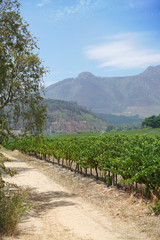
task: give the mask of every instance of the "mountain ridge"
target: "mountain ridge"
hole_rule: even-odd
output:
[[[52,98],[70,101],[75,101],[79,104],[86,107],[94,112],[98,113],[121,114],[127,115],[129,116],[138,114],[142,117],[146,117],[153,114],[158,114],[160,111],[160,65],[156,66],[149,66],[146,70],[141,73],[137,75],[120,77],[102,77],[96,76],[89,72],[83,72],[79,74],[76,78],[68,78],[56,83],[49,86],[45,89],[45,93],[47,98]]]

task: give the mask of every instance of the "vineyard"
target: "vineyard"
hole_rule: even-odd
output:
[[[37,137],[24,137],[16,141],[12,140],[5,146],[11,149],[17,149],[23,152],[51,162],[59,164],[63,167],[67,167],[73,171],[87,175],[95,175],[96,178],[103,178],[108,185],[120,185],[127,186],[130,188],[138,188],[138,186],[145,186],[145,190],[148,197],[151,190],[159,196],[160,182],[160,137],[135,135],[131,136],[127,135],[116,135],[86,136],[70,136],[57,138]]]

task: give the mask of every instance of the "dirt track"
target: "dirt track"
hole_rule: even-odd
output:
[[[36,205],[34,209],[25,217],[18,227],[19,234],[16,236],[3,238],[7,240],[19,239],[23,240],[28,239],[42,239],[46,240],[50,239],[59,240],[99,240],[125,240],[134,239],[132,240],[148,239],[145,233],[139,232],[132,222],[129,226],[128,223],[121,222],[119,218],[114,218],[108,213],[102,209],[97,207],[89,202],[89,203],[63,186],[58,184],[48,176],[47,171],[45,173],[40,171],[35,166],[31,161],[27,163],[27,159],[21,153],[21,158],[16,157],[17,153],[5,152],[5,155],[13,161],[6,164],[8,167],[16,169],[20,173],[12,177],[7,177],[6,180],[16,184],[25,188],[29,188],[31,192],[31,199]],[[48,171],[54,167],[49,164],[43,162],[43,163]],[[34,162],[39,160],[33,160]]]

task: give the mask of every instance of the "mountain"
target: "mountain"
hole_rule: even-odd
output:
[[[45,131],[49,133],[58,132],[74,132],[98,130],[104,130],[108,127],[109,123],[90,111],[88,110],[84,107],[80,106],[75,102],[61,100],[45,99],[45,101],[44,101],[47,106],[47,113],[48,117],[47,124]]]
[[[69,78],[62,81],[56,83],[46,88],[45,89],[45,97],[50,98],[72,101],[74,101],[81,105],[86,107],[97,113],[118,114],[131,116],[137,114],[142,117],[146,117],[155,114],[160,114],[160,66],[150,66],[143,72],[137,75],[132,76],[120,77],[101,77],[95,76],[91,73],[87,72],[80,73],[76,78]]]

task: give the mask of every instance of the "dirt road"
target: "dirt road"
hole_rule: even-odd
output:
[[[132,240],[148,239],[145,233],[141,232],[141,233],[137,230],[133,223],[130,224],[122,222],[117,218],[113,217],[106,211],[101,208],[95,207],[95,205],[88,202],[63,186],[55,182],[48,174],[51,168],[54,168],[50,164],[43,161],[42,168],[45,163],[45,172],[41,171],[37,168],[35,166],[34,162],[39,161],[35,159],[33,161],[29,160],[21,154],[21,157],[18,157],[16,150],[14,153],[9,152],[5,152],[5,156],[13,160],[6,164],[8,167],[16,169],[19,173],[13,177],[6,177],[7,181],[18,185],[24,188],[29,188],[31,193],[31,201],[37,205],[27,215],[18,226],[18,232],[17,236],[3,238],[6,240],[10,240],[19,239],[23,240],[27,239],[40,240],[42,239],[47,240],[51,239],[58,240],[112,240]]]

